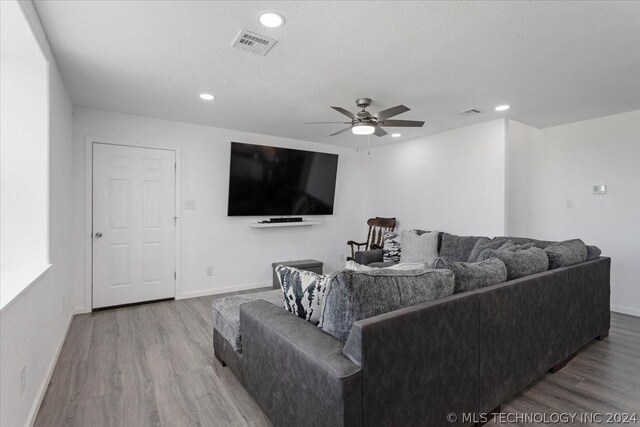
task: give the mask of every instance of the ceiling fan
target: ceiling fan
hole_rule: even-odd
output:
[[[343,108],[331,106],[333,109],[350,118],[351,122],[308,122],[304,124],[348,124],[351,125],[330,135],[334,136],[350,130],[356,135],[368,135],[373,134],[379,137],[387,135],[387,133],[382,127],[422,127],[425,121],[401,120],[387,120],[390,118],[411,110],[404,105],[400,105],[380,111],[376,114],[372,114],[365,109],[372,103],[371,98],[360,98],[356,100],[356,104],[362,110],[355,114]]]

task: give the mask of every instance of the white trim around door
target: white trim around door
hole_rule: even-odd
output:
[[[176,171],[175,176],[175,209],[176,215],[175,240],[175,298],[179,299],[181,295],[181,233],[180,202],[181,198],[180,191],[180,181],[181,171],[180,150],[178,146],[159,146],[99,137],[85,137],[85,156],[84,160],[85,172],[85,227],[83,235],[84,253],[84,306],[75,308],[75,313],[84,313],[91,312],[93,308],[92,299],[92,286],[93,268],[92,264],[93,252],[93,214],[92,210],[93,190],[93,143],[166,150],[175,152]]]

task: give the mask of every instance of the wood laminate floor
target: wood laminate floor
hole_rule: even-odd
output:
[[[267,426],[269,421],[228,368],[224,368],[214,359],[212,347],[211,302],[220,295],[183,300],[161,302],[101,311],[75,316],[34,425],[51,427],[64,426]],[[560,372],[546,375],[501,407],[504,413],[612,413],[637,412],[640,418],[640,318],[612,313],[612,325],[609,337],[603,341],[594,341],[584,349]],[[488,425],[542,425],[535,423],[511,422],[498,423]]]

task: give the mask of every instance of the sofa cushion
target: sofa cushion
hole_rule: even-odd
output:
[[[471,263],[477,262],[479,257],[480,253],[486,249],[498,249],[506,243],[508,239],[497,240],[493,240],[486,237],[482,237],[478,239],[473,248],[467,261]]]
[[[492,258],[498,258],[504,263],[507,269],[507,281],[541,272],[546,271],[549,265],[549,260],[544,250],[534,247],[527,249],[516,251],[487,249],[480,254],[479,261],[483,261]]]
[[[357,263],[367,265],[372,263],[376,263],[383,262],[383,257],[384,249],[374,249],[376,250],[358,251],[354,254],[353,260]]]
[[[428,268],[427,266],[428,264],[423,262],[407,263],[376,263],[369,265],[365,265],[359,264],[354,261],[348,261],[345,266],[345,270],[360,271],[372,271],[380,269],[401,270],[423,270]],[[375,264],[383,264],[380,266],[373,265]]]
[[[279,264],[276,268],[276,273],[280,282],[282,291],[284,295],[284,308],[293,314],[314,324],[318,323],[320,316],[321,306],[325,293],[327,284],[330,276],[323,275]]]
[[[263,299],[282,308],[283,302],[283,295],[280,289],[263,292],[244,294],[220,298],[213,301],[212,306],[212,311],[213,325],[215,329],[231,346],[236,351],[241,351],[240,305],[244,303],[260,299]]]
[[[400,263],[409,263],[424,262],[430,265],[438,256],[438,238],[439,232],[435,231],[419,234],[415,231],[409,231],[403,230],[401,233],[401,241],[402,247],[400,259]]]
[[[543,249],[549,245],[556,242],[552,241],[539,240],[530,238],[522,237],[507,237],[503,236],[501,237],[494,237],[493,240],[498,240],[507,239],[511,241],[516,245],[523,245],[532,243],[536,248]]]
[[[439,254],[440,257],[446,257],[453,261],[462,262],[467,262],[475,245],[482,237],[478,236],[460,236],[444,233],[442,237],[442,242]]]
[[[365,265],[369,267],[376,268],[384,268],[399,264],[397,262],[389,261],[384,261],[382,262],[373,262],[368,264],[363,264]],[[360,265],[364,265],[360,263],[359,263]]]
[[[574,239],[566,241],[553,243],[545,248],[544,250],[548,257],[549,261],[549,270],[583,262],[587,260],[588,250],[583,241],[579,239]]]
[[[383,262],[396,262],[396,263],[400,261],[401,245],[400,234],[394,232],[388,231],[383,234]]]
[[[424,270],[402,271],[382,269],[368,272],[356,272],[346,270],[335,274],[330,281],[326,296],[319,326],[326,332],[334,336],[342,341],[346,341],[352,326],[355,321],[368,318],[405,307],[451,295],[454,289],[454,274],[448,270]]]
[[[438,257],[434,263],[434,268],[439,269],[447,269],[453,271],[455,278],[455,282],[454,293],[460,293],[485,287],[504,282],[507,280],[507,269],[503,261],[497,258],[492,258],[479,262],[472,263],[462,262],[454,262],[445,257]]]
[[[515,244],[514,245],[512,241],[507,241],[507,243],[506,243],[499,248],[497,249],[501,250],[505,250],[509,251],[514,252],[521,250],[525,250],[530,248],[535,247],[534,243],[519,244]]]
[[[593,260],[599,258],[602,252],[601,251],[597,246],[587,245],[587,260]]]

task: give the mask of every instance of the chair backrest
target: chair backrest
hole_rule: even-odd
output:
[[[394,231],[396,224],[396,218],[390,218],[374,217],[376,218],[371,218],[366,222],[369,227],[367,239],[367,245],[366,250],[377,248],[381,248],[383,245],[383,241],[384,233],[388,231]]]

